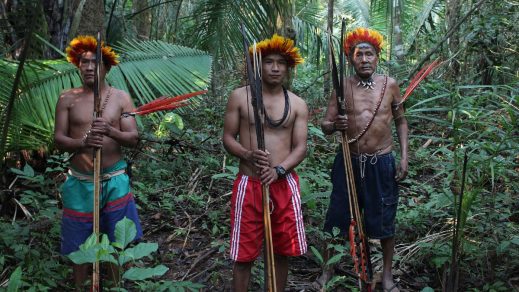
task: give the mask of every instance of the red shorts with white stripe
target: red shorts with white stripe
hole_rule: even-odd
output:
[[[238,262],[247,262],[254,261],[259,255],[263,243],[264,233],[261,183],[259,179],[239,174],[234,183],[231,205],[231,259]],[[271,184],[269,189],[271,202],[270,206],[271,212],[272,237],[275,254],[290,256],[298,256],[306,253],[307,249],[301,206],[298,175],[292,171],[284,179],[280,179]]]

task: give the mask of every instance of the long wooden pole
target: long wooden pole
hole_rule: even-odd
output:
[[[260,70],[261,62],[256,54],[256,50],[254,50],[254,57],[252,62],[249,53],[249,48],[243,24],[242,23],[241,30],[244,42],[244,50],[246,62],[248,80],[252,97],[252,103],[254,115],[257,144],[259,150],[265,151],[264,131],[263,127],[265,119],[262,95],[262,91],[261,74]],[[271,292],[277,292],[276,282],[275,263],[273,247],[271,222],[270,213],[270,197],[269,190],[267,185],[262,184],[262,200],[263,214],[264,230],[265,254],[265,272],[264,274],[265,290]]]
[[[365,237],[362,215],[359,208],[354,174],[351,159],[351,155],[348,144],[348,137],[346,131],[341,131],[341,143],[346,182],[349,200],[349,205],[351,220],[349,236],[351,247],[351,254],[355,264],[355,268],[359,282],[359,287],[363,288],[366,282],[367,290],[371,292],[371,267],[369,255],[369,247]],[[337,70],[334,54],[332,39],[330,34],[330,45],[332,65],[332,74],[334,86],[336,94],[337,106],[338,113],[345,116],[346,112],[344,94],[345,83],[344,72],[344,63],[343,40],[345,27],[345,23],[343,19],[341,31],[341,38],[339,56],[339,70]],[[359,247],[359,251],[356,250],[357,244]]]
[[[94,167],[94,186],[93,209],[93,231],[96,236],[96,243],[99,243],[99,219],[100,215],[99,209],[100,205],[99,200],[101,188],[101,182],[100,178],[101,172],[101,148],[96,148],[94,151],[93,161]],[[93,117],[96,118],[101,116],[100,103],[100,87],[101,83],[100,76],[100,63],[102,59],[101,46],[101,34],[99,30],[97,34],[97,42],[96,55],[94,89],[93,87],[94,95],[94,112]],[[96,254],[96,260],[93,264],[92,287],[92,291],[100,291],[100,268],[99,261]]]

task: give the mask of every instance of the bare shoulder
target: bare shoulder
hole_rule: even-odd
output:
[[[59,97],[58,102],[59,105],[68,107],[71,103],[83,93],[83,89],[81,87],[77,88],[74,88],[62,91]]]
[[[393,78],[388,76],[387,79],[387,85],[389,88],[393,88],[397,87],[398,89],[398,84],[397,80]]]
[[[303,99],[294,93],[288,90],[288,92],[291,104],[293,108],[299,111],[306,112],[308,111],[306,103]]]
[[[234,105],[236,106],[245,103],[247,100],[248,95],[250,100],[250,97],[251,99],[249,88],[248,86],[244,86],[235,89],[232,91],[229,97],[228,102],[229,105]]]
[[[131,101],[131,99],[130,95],[126,92],[122,90],[112,87],[112,95],[113,97],[118,99],[122,101]]]

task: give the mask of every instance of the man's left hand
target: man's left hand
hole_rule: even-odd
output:
[[[402,159],[400,162],[399,166],[397,168],[395,179],[398,182],[404,180],[408,173],[408,163],[407,159]]]
[[[111,126],[109,122],[105,119],[101,117],[99,117],[94,119],[93,124],[92,122],[91,132],[97,134],[97,135],[110,136],[111,130]]]

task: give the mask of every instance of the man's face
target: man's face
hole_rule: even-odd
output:
[[[271,85],[275,85],[282,84],[287,74],[288,67],[286,59],[282,56],[278,54],[271,54],[262,58],[262,78],[264,82]]]
[[[354,67],[356,74],[360,77],[364,79],[370,77],[375,71],[377,66],[378,60],[378,56],[374,48],[370,44],[364,43],[360,43],[362,44],[357,45],[353,51],[351,58],[352,63]]]
[[[80,72],[83,82],[86,86],[93,87],[95,78],[95,70],[96,54],[92,52],[84,52],[80,59],[79,66]],[[100,80],[104,80],[106,74],[106,70],[103,62],[100,62],[100,67],[99,74]]]

